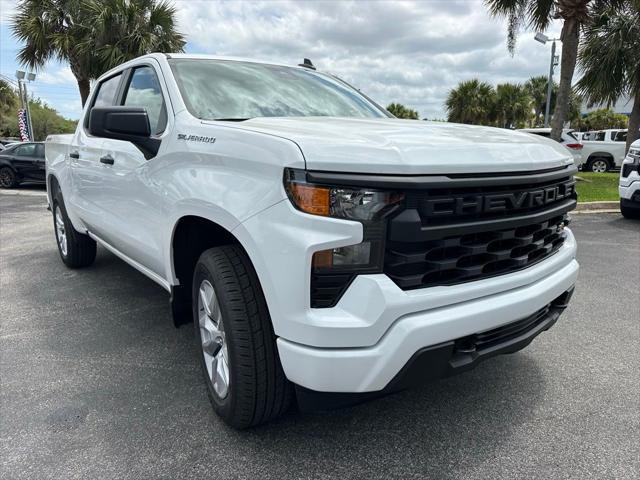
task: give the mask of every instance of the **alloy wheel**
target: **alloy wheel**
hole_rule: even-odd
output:
[[[13,183],[13,179],[12,172],[7,168],[0,170],[0,187],[7,188],[11,187]]]
[[[67,244],[67,240],[66,231],[63,218],[60,209],[56,204],[54,214],[55,222],[56,234],[58,245],[63,256],[66,257],[68,249]]]
[[[597,173],[604,173],[607,171],[608,167],[608,163],[604,160],[595,160],[592,164],[592,172]]]
[[[229,358],[222,314],[214,288],[208,280],[203,280],[200,285],[198,295],[198,314],[202,352],[208,375],[214,390],[220,399],[224,399],[228,395],[230,383],[229,366]]]

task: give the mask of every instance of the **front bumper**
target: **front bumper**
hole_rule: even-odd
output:
[[[619,192],[621,201],[625,203],[625,206],[629,206],[631,208],[638,207],[640,204],[640,178],[628,180],[630,179],[625,179],[629,183],[623,186],[622,181],[619,187]]]
[[[427,347],[441,344],[498,328],[529,316],[550,304],[573,287],[577,278],[578,264],[573,259],[569,264],[548,276],[527,286],[513,289],[471,301],[466,301],[425,311],[421,311],[398,318],[374,346],[363,348],[320,348],[303,345],[279,338],[277,342],[281,361],[287,377],[296,384],[308,389],[323,392],[373,392],[385,389],[416,353]]]
[[[318,392],[296,385],[297,400],[302,410],[309,411],[336,408],[354,404],[411,387],[423,383],[451,376],[472,369],[479,363],[496,355],[516,352],[527,346],[536,336],[552,327],[566,307],[573,293],[573,287],[545,307],[520,320],[492,330],[420,349],[415,353],[384,389],[376,392],[352,393]]]

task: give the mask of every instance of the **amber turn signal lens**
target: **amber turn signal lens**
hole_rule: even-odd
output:
[[[333,250],[324,250],[320,251],[314,253],[312,260],[312,265],[314,269],[323,268],[331,268],[333,265]]]
[[[305,185],[297,183],[290,183],[290,193],[297,207],[304,212],[317,215],[329,216],[330,212],[329,197],[330,188],[309,185]]]

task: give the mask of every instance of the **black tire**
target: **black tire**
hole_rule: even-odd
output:
[[[592,158],[588,160],[587,167],[587,171],[594,173],[604,173],[599,171],[601,169],[594,169],[598,166],[603,164],[602,163],[606,164],[606,170],[604,171],[608,171],[613,167],[609,159],[602,157],[595,157],[597,158]]]
[[[235,428],[243,429],[269,421],[283,414],[290,407],[292,396],[292,386],[285,376],[281,366],[269,313],[257,276],[248,258],[240,246],[230,245],[207,249],[200,257],[194,270],[192,303],[198,354],[207,386],[210,400],[215,411],[226,423]],[[199,308],[198,299],[201,286],[205,280],[212,285],[221,311],[228,359],[229,379],[227,392],[223,399],[216,393],[205,363],[202,344],[202,334],[199,322]]]
[[[625,218],[630,219],[640,219],[640,209],[633,209],[623,206],[621,201],[620,208],[621,213]]]
[[[67,214],[60,190],[58,188],[54,196],[51,210],[53,215],[53,223],[57,247],[61,258],[67,267],[75,269],[85,267],[90,265],[94,262],[96,255],[96,242],[90,237],[75,230]],[[59,211],[64,228],[64,234],[66,238],[66,254],[63,250],[57,226],[56,216]]]
[[[13,188],[17,186],[19,182],[16,172],[11,168],[6,166],[0,168],[0,188]]]

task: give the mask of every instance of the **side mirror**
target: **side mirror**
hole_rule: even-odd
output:
[[[150,125],[146,109],[142,107],[111,106],[109,107],[95,107],[91,109],[89,120],[89,134],[93,136],[113,139],[127,141],[131,142],[138,147],[147,158],[151,158],[157,154],[161,140],[155,138],[151,138],[151,132]]]

